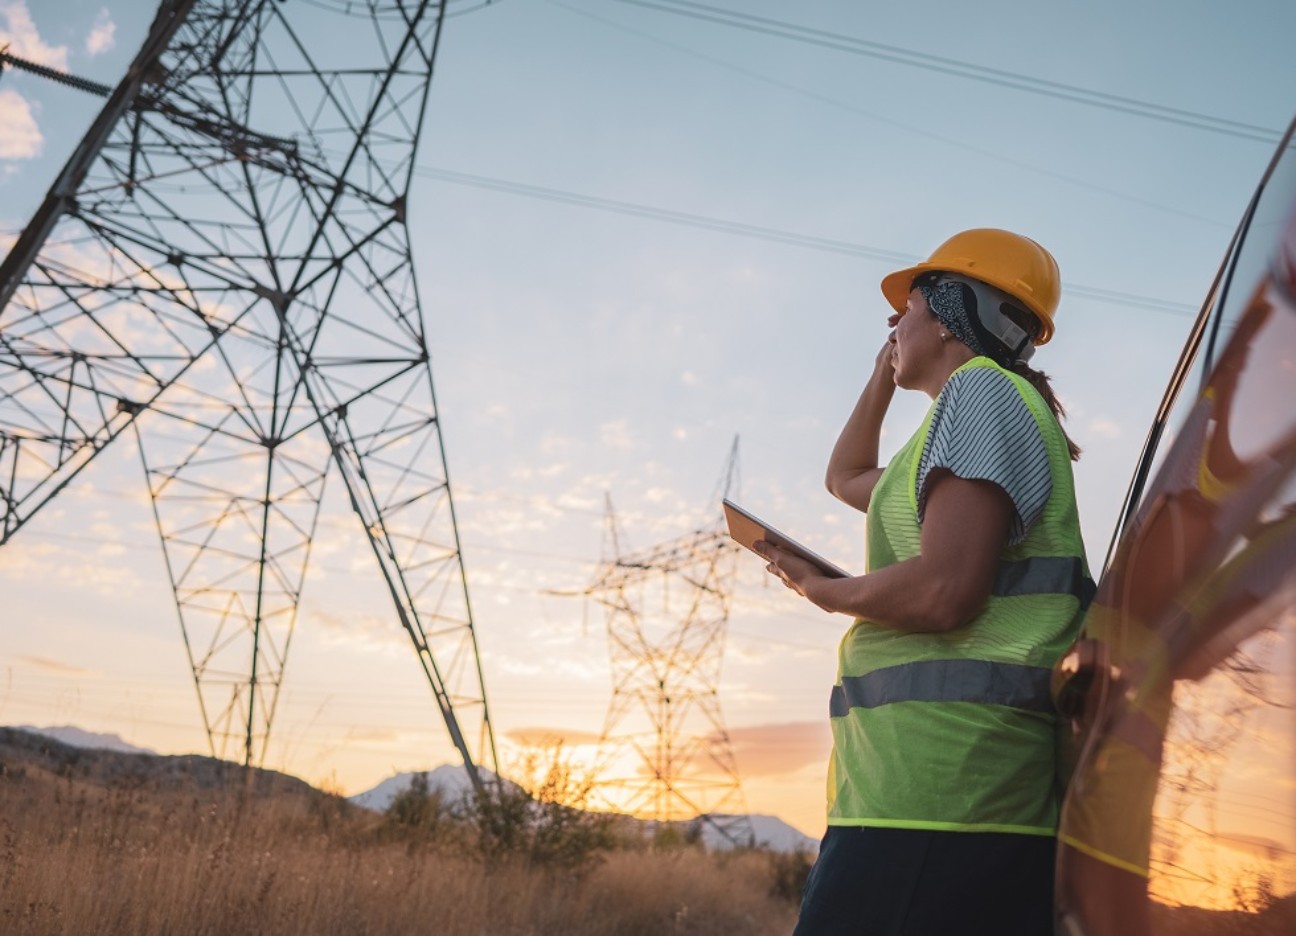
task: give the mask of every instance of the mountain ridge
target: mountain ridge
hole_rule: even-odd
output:
[[[454,802],[471,793],[471,785],[463,765],[442,764],[428,771],[407,771],[392,775],[371,788],[348,797],[350,802],[360,807],[380,812],[384,811],[395,797],[408,788],[418,774],[426,774],[429,792],[435,792]],[[818,841],[806,835],[777,816],[761,814],[745,814],[753,828],[756,846],[783,852],[807,852],[812,854],[817,851]],[[734,843],[715,826],[705,823],[702,829],[702,841],[711,850],[727,850],[734,847]],[[483,768],[477,768],[490,778],[496,776]],[[717,819],[742,818],[727,815],[716,815]]]
[[[69,725],[40,728],[32,726],[0,727],[0,773],[30,766],[107,787],[127,785],[133,788],[213,790],[241,781],[265,792],[291,792],[313,796],[332,796],[297,776],[263,768],[249,768],[235,762],[198,754],[165,755],[128,743],[116,734],[96,733]],[[470,794],[472,787],[463,765],[443,764],[429,770],[398,772],[366,790],[343,798],[351,805],[374,812],[384,812],[395,797],[408,788],[417,775],[426,773],[429,792],[437,792],[450,801],[457,801]],[[815,853],[818,842],[775,815],[747,814],[755,835],[755,845],[777,851]],[[711,850],[727,850],[735,846],[717,827],[707,823],[702,826],[702,842]],[[488,781],[497,775],[478,767]],[[716,819],[741,818],[724,814]]]

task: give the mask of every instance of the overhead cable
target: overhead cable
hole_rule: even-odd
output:
[[[415,169],[416,174],[451,183],[500,191],[516,195],[571,204],[579,206],[757,238],[896,263],[911,263],[914,259],[909,255],[842,241],[667,209],[588,195],[445,169],[420,166]]]
[[[973,144],[961,136],[943,134],[926,127],[895,119],[846,101],[707,54],[558,0],[545,0],[549,4],[608,27],[710,64],[841,110],[872,120],[939,143],[943,146],[956,148],[1051,179],[1110,196],[1120,200],[1226,229],[1230,226],[1179,208],[1154,201],[1125,191],[1121,191]]]
[[[1050,97],[1207,131],[1272,144],[1280,140],[1282,132],[1275,129],[1118,95],[944,57],[935,58],[931,54],[765,17],[733,11],[687,0],[616,0],[616,2],[857,55],[865,56]]]
[[[417,166],[414,174],[445,182],[581,207],[813,249],[859,257],[905,266],[915,263],[920,257],[861,244],[656,207],[440,168]],[[1064,290],[1074,295],[1116,305],[1134,306],[1175,315],[1195,315],[1198,309],[1192,305],[1151,297],[1069,283]]]

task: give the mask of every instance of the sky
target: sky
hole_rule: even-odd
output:
[[[575,746],[599,733],[612,691],[605,622],[599,605],[571,595],[592,582],[604,553],[604,497],[615,503],[623,546],[643,549],[715,521],[717,485],[735,437],[739,438],[741,502],[842,566],[863,569],[863,517],[833,500],[821,484],[826,459],[887,335],[879,279],[965,227],[1004,227],[1035,237],[1057,256],[1065,283],[1055,339],[1036,354],[1069,410],[1067,429],[1085,450],[1075,474],[1090,565],[1101,566],[1130,474],[1172,366],[1274,143],[1129,112],[1133,101],[1281,132],[1296,113],[1296,62],[1290,54],[1296,7],[1284,2],[904,3],[714,1],[714,5],[819,31],[820,45],[681,15],[687,4],[604,0],[458,0],[443,30],[410,205],[410,229],[491,714],[506,766],[527,739],[550,733]],[[125,436],[0,551],[0,724],[77,725],[165,753],[206,752],[206,742],[137,454]],[[410,644],[384,602],[354,519],[340,500],[326,505],[266,764],[354,794],[398,771],[431,768],[454,757]],[[718,691],[751,811],[777,814],[813,836],[822,832],[827,698],[845,618],[822,613],[767,581],[756,558],[740,557]],[[97,111],[97,99],[9,70],[0,76],[0,233],[18,232]],[[0,38],[17,54],[109,85],[119,80],[153,14],[150,3],[0,0]],[[930,401],[899,393],[882,440],[884,457],[907,439]],[[969,78],[958,63],[1027,76],[1026,89]],[[1039,92],[1060,86],[1106,95],[1104,107]]]

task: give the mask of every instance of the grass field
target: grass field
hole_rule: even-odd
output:
[[[805,858],[752,851],[712,854],[677,843],[673,848],[647,846],[639,837],[606,827],[549,832],[549,845],[516,829],[487,849],[472,821],[437,808],[409,811],[398,822],[280,776],[250,775],[231,767],[213,772],[204,758],[152,770],[135,769],[136,761],[103,761],[84,752],[55,751],[53,758],[0,743],[0,932],[5,934],[788,934],[795,919],[795,893]],[[581,832],[565,851],[550,847],[558,835]]]

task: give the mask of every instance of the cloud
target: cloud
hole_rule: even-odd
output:
[[[346,732],[345,739],[352,742],[372,742],[389,743],[398,741],[401,737],[401,733],[389,727],[367,726],[349,726]]]
[[[367,613],[335,612],[311,608],[308,625],[317,628],[329,642],[359,649],[388,653],[396,652],[409,647],[409,642],[405,632],[390,619]]]
[[[68,50],[66,46],[49,46],[41,40],[24,0],[10,0],[10,2],[0,2],[0,47],[8,45],[11,54],[60,71],[68,72]]]
[[[85,48],[88,54],[92,57],[112,49],[115,45],[115,24],[112,20],[109,11],[102,7],[86,39]]]
[[[1108,439],[1115,439],[1120,437],[1122,433],[1119,425],[1112,420],[1104,417],[1097,417],[1089,422],[1088,427],[1090,432]]]
[[[507,731],[505,737],[516,744],[526,747],[552,747],[560,745],[568,748],[576,746],[598,744],[600,739],[597,733],[575,729],[547,727],[524,727]]]
[[[546,667],[534,661],[501,656],[496,661],[495,668],[499,671],[512,676],[535,676],[546,672]]]
[[[11,89],[0,89],[0,158],[9,160],[32,159],[41,154],[44,139],[35,120],[30,104],[18,93]]]
[[[831,750],[831,736],[827,719],[808,722],[781,723],[731,728],[728,733],[731,746],[743,776],[767,776],[791,773],[809,765],[822,765],[827,759]]]
[[[634,448],[635,442],[634,438],[626,420],[618,420],[605,423],[599,427],[600,441],[603,447],[610,449],[626,451]]]
[[[33,667],[64,675],[83,676],[93,675],[93,671],[40,656],[22,655],[15,655],[13,659]]]

